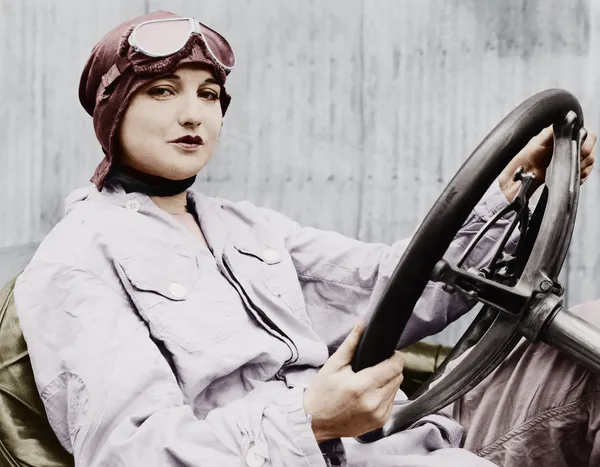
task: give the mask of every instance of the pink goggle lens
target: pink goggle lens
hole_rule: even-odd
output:
[[[186,19],[180,20],[162,21],[143,23],[135,30],[135,38],[136,46],[143,52],[152,56],[166,56],[174,53],[181,49],[186,43],[192,31],[190,21]]]

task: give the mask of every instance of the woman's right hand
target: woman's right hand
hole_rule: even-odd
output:
[[[331,439],[343,437],[354,437],[382,427],[391,415],[395,397],[403,378],[403,356],[397,351],[388,359],[372,367],[364,369],[356,373],[351,369],[351,362],[364,328],[363,323],[358,323],[337,350],[327,361],[304,392],[304,408],[306,413],[312,415],[312,429],[318,443]]]

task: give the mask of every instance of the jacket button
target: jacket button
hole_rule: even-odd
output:
[[[126,207],[127,210],[130,210],[135,212],[139,211],[140,205],[139,201],[135,200],[128,200],[125,207]]]
[[[248,467],[262,467],[264,464],[266,459],[260,454],[256,450],[255,446],[251,446],[247,451],[245,457],[245,462]]]
[[[171,283],[169,286],[169,290],[173,297],[177,299],[180,299],[185,297],[186,293],[186,288],[182,285],[178,283]]]
[[[268,249],[263,252],[263,256],[264,260],[270,263],[275,263],[279,261],[279,255],[276,251],[269,249]]]

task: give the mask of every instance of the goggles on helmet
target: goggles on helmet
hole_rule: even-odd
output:
[[[235,56],[231,47],[224,37],[212,29],[202,24],[194,18],[172,18],[147,21],[139,24],[133,30],[128,39],[129,45],[136,50],[150,57],[165,57],[173,54],[182,49],[194,33],[200,35],[208,52],[216,62],[228,72],[235,66]]]

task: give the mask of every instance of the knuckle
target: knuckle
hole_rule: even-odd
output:
[[[347,390],[350,395],[351,396],[360,398],[364,396],[367,390],[367,389],[361,380],[355,379],[354,381],[350,382],[347,386]]]
[[[398,360],[397,358],[393,369],[396,374],[400,374],[403,372],[404,368],[404,360],[403,358],[399,358]]]
[[[372,415],[374,415],[377,411],[379,405],[378,401],[379,402],[376,398],[368,396],[360,398],[360,406],[363,411]]]
[[[404,358],[401,352],[399,351],[395,351],[395,353],[392,357],[391,360],[393,364],[393,369],[399,369],[397,368],[403,369],[404,367]]]

